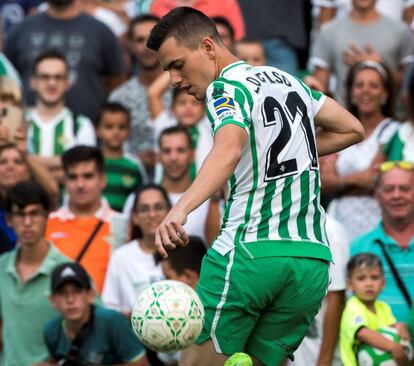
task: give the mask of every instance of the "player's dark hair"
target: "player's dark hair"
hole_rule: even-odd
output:
[[[32,67],[32,75],[35,75],[37,72],[37,68],[40,63],[45,60],[54,59],[56,59],[62,61],[65,65],[66,71],[68,71],[69,67],[66,58],[64,54],[58,50],[54,49],[49,49],[44,51],[37,56],[33,62]]]
[[[95,122],[96,127],[98,127],[102,120],[104,114],[107,113],[122,113],[126,116],[128,124],[130,124],[130,110],[121,104],[117,102],[105,102],[101,107]]]
[[[169,210],[172,206],[170,200],[166,191],[162,186],[155,184],[146,184],[138,187],[135,192],[135,200],[134,198],[132,213],[136,213],[138,203],[142,194],[143,193],[148,190],[155,190],[159,192],[163,198],[166,205]],[[143,237],[142,231],[139,225],[135,225],[130,219],[130,240],[139,239]]]
[[[51,208],[51,202],[49,197],[47,193],[40,184],[35,181],[23,181],[18,183],[7,192],[6,196],[5,205],[6,211],[9,215],[12,211],[12,207],[16,205],[19,209],[23,209],[29,205],[37,204],[41,205],[43,209],[47,212],[49,212]]]
[[[191,49],[197,49],[202,38],[207,36],[211,38],[216,42],[221,44],[222,43],[215,24],[213,20],[200,11],[190,7],[177,7],[164,16],[152,30],[149,38],[147,42],[147,47],[153,50],[157,51],[165,40],[170,37],[174,37],[177,43]]]
[[[132,40],[133,35],[133,31],[136,25],[148,22],[153,22],[158,23],[160,19],[160,18],[154,15],[150,14],[142,14],[144,15],[139,15],[133,18],[130,22],[128,28],[127,35],[128,39]]]
[[[165,260],[168,261],[171,266],[171,268],[179,274],[181,274],[186,270],[191,270],[200,275],[202,260],[207,251],[205,244],[202,239],[196,236],[189,236],[189,242],[187,246],[183,247],[178,246],[172,251],[168,252],[168,258]],[[159,253],[155,253],[155,261],[158,265],[163,259]]]
[[[166,136],[177,134],[184,134],[186,137],[188,141],[188,146],[192,149],[193,147],[191,137],[189,132],[187,128],[183,126],[177,125],[165,129],[162,131],[159,137],[158,144],[161,149],[161,145],[163,137]]]
[[[210,18],[214,21],[214,23],[217,25],[221,25],[227,29],[230,35],[232,42],[236,41],[235,40],[235,32],[233,27],[227,19],[227,18],[221,16],[218,16]]]
[[[350,278],[356,269],[363,268],[380,268],[381,272],[383,272],[383,269],[381,259],[376,255],[366,252],[368,253],[361,253],[351,257],[347,264],[347,274],[348,278]]]
[[[104,172],[104,159],[101,150],[95,147],[89,146],[79,145],[65,151],[62,157],[62,162],[63,170],[67,173],[69,168],[81,162],[85,162],[94,161],[99,172],[102,173]]]
[[[384,88],[387,92],[388,96],[385,102],[381,107],[382,112],[386,117],[390,117],[394,119],[396,115],[395,110],[395,89],[393,76],[389,68],[383,63],[371,61],[363,61],[352,66],[349,71],[345,82],[346,94],[346,105],[348,110],[355,116],[359,118],[357,107],[353,101],[352,94],[353,85],[358,74],[363,70],[367,70],[367,69],[376,71],[380,77]]]

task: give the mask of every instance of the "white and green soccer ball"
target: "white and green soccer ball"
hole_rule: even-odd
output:
[[[358,366],[397,366],[397,364],[392,357],[391,353],[378,349],[372,346],[366,344],[362,344],[358,350],[357,356]],[[379,330],[379,332],[385,337],[397,343],[402,343],[406,347],[408,359],[411,360],[413,356],[413,352],[412,348],[409,343],[403,343],[400,338],[396,329],[391,327],[387,327]]]
[[[150,349],[156,352],[169,352],[181,350],[189,346],[197,339],[201,332],[204,321],[204,308],[198,296],[192,288],[181,282],[169,280],[157,282],[146,288],[138,297],[132,309],[131,321],[134,332],[141,342]]]

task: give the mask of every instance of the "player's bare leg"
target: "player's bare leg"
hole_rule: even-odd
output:
[[[200,345],[194,344],[186,349],[182,351],[182,352],[179,364],[181,366],[200,366],[223,365],[229,357],[225,355],[217,353],[211,340],[208,340]],[[263,366],[263,364],[253,358],[253,366]]]

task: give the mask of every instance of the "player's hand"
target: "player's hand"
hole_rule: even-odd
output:
[[[187,215],[176,207],[173,207],[164,219],[160,226],[157,229],[155,235],[155,245],[158,251],[164,259],[168,257],[167,250],[175,249],[177,245],[181,246],[185,246],[188,244],[189,240],[188,236],[186,232],[183,227],[187,220]]]
[[[406,351],[404,346],[398,343],[394,343],[394,345],[392,349],[391,348],[391,353],[394,359],[398,366],[407,366],[410,364],[409,363]]]

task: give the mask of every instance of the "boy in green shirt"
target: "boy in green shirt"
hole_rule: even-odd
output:
[[[348,289],[354,293],[347,303],[342,316],[340,331],[340,344],[341,358],[344,366],[357,366],[358,364],[356,356],[359,346],[364,343],[391,353],[398,365],[408,365],[408,361],[406,351],[403,345],[392,341],[379,333],[380,328],[394,326],[398,331],[400,338],[404,340],[409,340],[409,334],[406,325],[402,323],[397,323],[388,304],[377,299],[385,283],[381,261],[379,257],[370,253],[361,253],[351,258],[347,265],[348,277]]]
[[[102,105],[96,124],[96,132],[99,139],[101,149],[104,156],[104,169],[107,181],[106,187],[104,191],[104,195],[108,201],[112,209],[121,212],[128,195],[134,191],[138,186],[147,182],[147,175],[143,166],[137,157],[125,154],[123,148],[124,142],[128,139],[130,132],[130,112],[125,107],[118,103],[114,102],[109,102]]]

